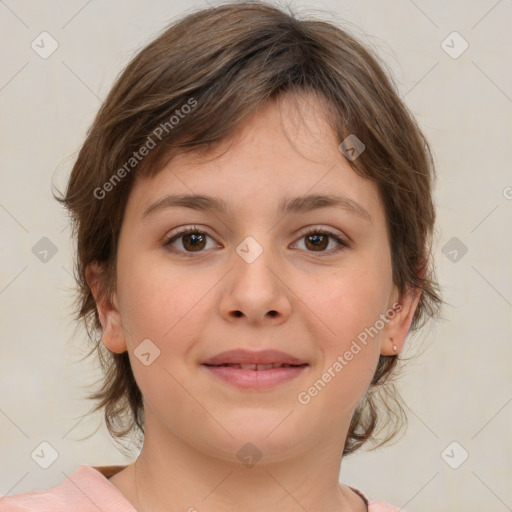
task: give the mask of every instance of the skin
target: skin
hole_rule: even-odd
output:
[[[134,375],[144,397],[146,436],[136,467],[133,463],[109,479],[140,511],[183,511],[194,507],[200,511],[294,511],[310,510],[365,511],[363,500],[338,480],[343,448],[353,410],[369,386],[380,356],[401,352],[420,296],[411,294],[400,297],[392,281],[391,256],[384,212],[375,184],[356,174],[338,148],[339,142],[322,114],[325,104],[315,96],[286,97],[266,105],[248,120],[236,139],[221,144],[211,156],[177,155],[156,177],[137,179],[129,197],[119,239],[116,294],[96,302],[103,327],[103,342],[113,353],[128,351]],[[200,362],[222,351],[241,347],[253,350],[273,347],[301,358],[311,365],[298,378],[264,391],[241,390],[212,376]],[[351,345],[356,337],[399,301],[402,308],[307,405],[299,403],[297,394],[308,389]],[[372,222],[339,207],[320,208],[307,213],[277,214],[280,200],[310,193],[324,193],[348,196],[368,212]],[[228,215],[179,207],[158,210],[142,219],[144,210],[169,193],[209,194],[227,201]],[[303,236],[308,226],[328,229],[351,243],[343,248],[332,238],[319,250]],[[182,237],[173,242],[174,253],[164,243],[180,229],[195,226],[208,236],[198,252]],[[248,264],[235,250],[247,236],[252,236],[264,250],[254,262]],[[160,355],[147,367],[134,356],[134,349],[147,338],[160,349]],[[236,454],[248,441],[254,444],[263,456],[253,467],[243,466]],[[101,286],[97,264],[90,264],[87,278],[97,298]]]

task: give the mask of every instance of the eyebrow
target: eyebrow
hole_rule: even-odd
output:
[[[284,215],[290,213],[306,213],[318,209],[330,207],[336,207],[341,208],[349,213],[357,215],[372,224],[372,219],[369,213],[360,204],[345,196],[339,196],[327,194],[309,194],[293,198],[287,198],[280,202],[278,209],[278,213]],[[201,211],[212,211],[222,214],[226,214],[228,210],[227,204],[224,200],[214,197],[206,195],[188,194],[171,194],[163,197],[152,204],[143,212],[142,218],[173,207],[181,207]]]

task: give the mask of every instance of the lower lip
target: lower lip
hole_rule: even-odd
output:
[[[301,366],[275,368],[266,370],[252,370],[242,369],[224,366],[214,366],[202,365],[206,368],[213,374],[223,380],[243,389],[253,389],[258,390],[271,388],[278,385],[296,378],[306,370],[307,365]]]

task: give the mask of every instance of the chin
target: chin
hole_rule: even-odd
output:
[[[286,425],[286,419],[283,423],[285,415],[281,415],[278,421],[269,418],[263,419],[261,413],[258,418],[253,417],[254,422],[245,416],[238,425],[224,425],[233,437],[218,435],[216,447],[219,451],[219,457],[242,463],[244,456],[255,458],[264,457],[264,462],[275,462],[285,460],[298,451],[299,447],[312,440],[311,436],[307,436],[305,430],[297,431],[294,426],[290,431],[290,425]],[[212,439],[208,436],[210,444]],[[235,453],[236,458],[232,459]]]

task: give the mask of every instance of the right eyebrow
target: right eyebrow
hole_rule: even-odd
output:
[[[153,203],[146,209],[142,215],[142,219],[159,211],[174,207],[183,207],[201,211],[214,211],[225,214],[227,211],[227,206],[224,200],[210,196],[193,194],[180,194],[174,195],[167,195]]]

